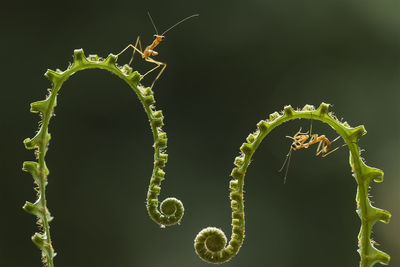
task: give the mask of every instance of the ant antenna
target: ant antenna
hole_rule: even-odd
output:
[[[286,166],[284,179],[284,183],[285,185],[287,178],[286,180],[288,172],[290,163],[291,155],[293,148],[292,150],[292,146],[291,146],[289,151],[287,155],[286,154],[286,158],[281,168],[278,172],[281,172],[284,168],[286,164]]]
[[[154,28],[157,35],[158,35],[158,31],[152,18],[149,12],[147,12],[147,13],[152,24]]]
[[[161,34],[162,36],[170,30],[172,29],[183,22],[191,18],[199,16],[199,14],[194,14],[192,15],[187,17],[178,22],[169,28]]]

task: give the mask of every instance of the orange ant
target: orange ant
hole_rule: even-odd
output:
[[[142,58],[147,61],[156,64],[157,66],[150,70],[145,73],[143,77],[155,70],[161,66],[162,66],[160,71],[152,83],[151,88],[153,88],[154,84],[159,78],[165,69],[167,64],[163,62],[157,61],[149,56],[156,56],[159,54],[153,49],[157,46],[165,39],[165,33],[172,29],[183,22],[189,19],[194,17],[199,16],[199,14],[195,14],[187,17],[181,20],[169,28],[160,35],[151,16],[148,11],[148,15],[156,33],[154,36],[154,41],[150,45],[146,47],[142,53],[142,48],[140,40],[140,36],[138,36],[135,45],[130,44],[119,53],[116,55],[118,56],[125,52],[128,48],[133,47],[133,53],[131,58],[129,62],[129,66],[132,62],[136,51],[141,54]],[[139,45],[139,48],[136,47]]]
[[[299,130],[294,136],[285,136],[288,138],[292,139],[293,141],[290,147],[290,149],[283,164],[279,172],[281,172],[286,164],[286,169],[284,179],[284,183],[286,183],[286,180],[291,156],[291,152],[300,149],[304,148],[308,148],[312,145],[318,143],[318,147],[317,147],[315,155],[325,157],[332,153],[342,146],[337,147],[334,149],[328,152],[330,148],[332,143],[338,140],[341,137],[339,136],[332,141],[331,141],[324,135],[319,136],[318,134],[312,134],[312,120],[311,123],[309,133],[301,133],[301,127]],[[346,144],[342,145],[343,146]]]

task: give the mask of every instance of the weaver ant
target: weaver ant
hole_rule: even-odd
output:
[[[161,34],[159,34],[154,22],[149,12],[148,13],[149,18],[154,28],[156,33],[154,36],[154,41],[150,45],[146,47],[142,53],[142,48],[140,40],[140,36],[138,36],[135,45],[130,44],[119,53],[116,55],[118,56],[125,52],[125,51],[131,47],[133,48],[133,53],[131,58],[129,62],[129,66],[132,62],[134,57],[135,52],[140,53],[143,59],[149,62],[156,64],[157,66],[150,70],[145,73],[143,77],[155,70],[161,66],[162,66],[160,71],[152,83],[151,88],[153,88],[154,84],[159,78],[165,69],[167,65],[166,63],[155,60],[149,56],[156,56],[159,54],[153,49],[157,46],[165,39],[165,33],[172,29],[183,22],[189,19],[194,17],[199,16],[199,14],[195,14],[187,17],[181,20],[169,28]],[[139,44],[139,49],[138,47]]]
[[[328,152],[330,148],[332,143],[338,140],[340,136],[336,137],[332,142],[324,135],[312,134],[312,119],[311,121],[309,133],[302,133],[300,128],[298,132],[293,135],[295,136],[285,136],[288,138],[292,139],[293,141],[290,147],[290,149],[282,166],[279,172],[281,172],[286,164],[286,169],[284,179],[284,183],[286,183],[286,180],[290,162],[291,152],[297,150],[304,148],[308,148],[312,145],[318,143],[318,146],[316,150],[315,155],[325,157],[332,153],[342,146],[337,147],[334,149]],[[342,145],[343,146],[346,144]]]

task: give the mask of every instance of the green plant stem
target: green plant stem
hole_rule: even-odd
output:
[[[167,138],[166,134],[162,129],[164,116],[160,110],[155,110],[155,103],[154,94],[151,88],[145,88],[138,83],[143,77],[137,72],[133,72],[129,65],[117,66],[117,56],[111,54],[105,59],[100,58],[96,55],[90,55],[87,59],[82,49],[74,50],[74,62],[64,71],[58,70],[56,71],[48,70],[45,75],[52,83],[53,87],[49,92],[50,94],[45,100],[31,103],[31,112],[38,113],[42,116],[41,126],[37,134],[32,139],[28,138],[23,141],[27,149],[35,149],[38,162],[27,161],[23,165],[23,170],[31,173],[37,186],[38,198],[35,203],[26,202],[23,208],[26,211],[38,217],[38,224],[42,227],[43,233],[37,233],[32,237],[32,241],[37,245],[42,252],[42,260],[46,266],[53,267],[54,265],[53,261],[56,254],[52,246],[49,223],[52,219],[47,207],[45,190],[47,183],[47,177],[49,173],[45,162],[45,158],[51,136],[48,132],[48,127],[55,108],[57,104],[57,95],[63,83],[72,75],[78,71],[95,68],[109,71],[125,81],[133,90],[137,95],[143,106],[150,122],[153,135],[154,145],[154,162],[153,173],[148,190],[147,203],[147,209],[150,216],[155,222],[162,226],[172,225],[178,223],[182,218],[184,211],[183,205],[177,198],[167,198],[160,205],[161,213],[158,209],[158,198],[161,188],[161,183],[164,178],[165,172],[161,169],[166,166],[167,158],[166,150],[167,144]]]
[[[232,171],[231,175],[233,179],[229,182],[231,191],[230,195],[232,212],[232,235],[228,245],[226,245],[226,236],[220,229],[213,227],[209,227],[201,231],[195,238],[195,248],[198,255],[204,260],[211,263],[220,263],[228,261],[237,254],[243,242],[245,229],[243,193],[244,178],[252,157],[254,153],[264,138],[275,128],[285,122],[296,119],[307,119],[318,120],[328,124],[342,137],[350,151],[350,164],[352,167],[353,175],[358,185],[356,200],[357,204],[357,212],[361,220],[361,227],[359,235],[359,241],[360,267],[369,267],[378,262],[385,265],[389,263],[390,257],[385,253],[376,249],[373,245],[371,239],[371,235],[372,227],[377,220],[388,223],[391,216],[389,212],[373,207],[370,202],[368,196],[368,190],[371,180],[378,182],[383,182],[383,172],[379,169],[368,167],[363,161],[360,155],[360,150],[358,146],[358,139],[367,132],[362,125],[355,128],[350,127],[346,122],[343,123],[337,120],[333,114],[329,112],[329,104],[322,103],[317,110],[312,106],[307,105],[301,110],[296,111],[290,106],[286,106],[281,114],[276,112],[270,115],[269,120],[261,121],[257,124],[258,130],[254,133],[248,136],[245,143],[240,148],[241,152],[240,156],[236,158],[234,163],[236,167]]]

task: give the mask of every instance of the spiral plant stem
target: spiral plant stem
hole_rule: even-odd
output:
[[[166,134],[162,129],[164,117],[161,110],[156,110],[154,105],[155,101],[153,91],[149,88],[145,88],[139,83],[142,77],[138,72],[133,72],[129,65],[119,66],[117,63],[118,56],[111,54],[105,59],[101,58],[96,55],[90,55],[86,58],[82,49],[74,50],[74,62],[65,71],[57,70],[55,71],[49,70],[44,74],[52,83],[53,86],[45,100],[31,103],[31,112],[40,114],[42,118],[40,129],[32,139],[28,138],[23,141],[27,149],[35,149],[35,154],[38,162],[30,161],[24,162],[23,166],[23,170],[30,173],[33,177],[35,185],[35,189],[38,195],[35,203],[27,202],[22,209],[38,217],[38,224],[42,232],[33,234],[32,240],[39,248],[42,252],[42,260],[45,266],[50,267],[54,267],[54,258],[56,254],[53,248],[50,233],[50,228],[49,224],[53,218],[51,216],[46,204],[46,188],[49,171],[46,166],[45,159],[51,137],[48,131],[49,122],[54,113],[54,109],[57,104],[57,95],[63,83],[72,75],[80,70],[97,68],[106,70],[116,75],[127,83],[137,95],[143,106],[150,122],[154,141],[154,165],[147,196],[147,209],[150,216],[156,223],[163,227],[180,222],[184,212],[183,204],[176,198],[167,198],[160,205],[161,213],[158,209],[158,197],[160,193],[162,180],[164,180],[165,173],[162,168],[166,165],[168,155],[166,154],[167,140]]]
[[[301,110],[296,111],[290,106],[286,106],[281,113],[276,112],[270,115],[269,119],[260,121],[257,125],[257,131],[247,137],[246,142],[240,147],[241,155],[235,158],[234,165],[236,166],[231,173],[232,179],[229,186],[231,191],[230,195],[232,212],[232,236],[227,246],[227,237],[220,229],[213,227],[209,227],[204,229],[196,236],[194,245],[197,253],[203,260],[212,263],[222,263],[227,261],[237,254],[243,242],[245,229],[243,195],[244,177],[253,155],[256,150],[264,138],[276,127],[285,122],[296,119],[307,119],[318,120],[328,124],[342,137],[350,151],[350,164],[352,168],[353,175],[358,185],[356,200],[357,204],[357,213],[361,220],[361,228],[358,237],[359,241],[360,267],[370,267],[377,263],[387,265],[390,259],[389,255],[375,248],[371,239],[372,227],[378,220],[385,223],[389,222],[391,214],[384,210],[376,208],[372,206],[368,196],[368,189],[371,181],[379,182],[383,181],[383,171],[367,166],[362,160],[358,143],[359,138],[366,133],[364,126],[359,126],[355,128],[350,127],[347,122],[342,123],[330,112],[328,104],[322,103],[317,110],[312,105],[307,105]]]

